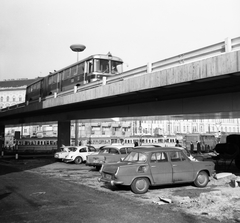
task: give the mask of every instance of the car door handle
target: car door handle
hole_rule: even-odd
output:
[[[171,165],[174,166],[178,166],[176,165]]]
[[[157,167],[155,166],[150,166],[153,167]]]

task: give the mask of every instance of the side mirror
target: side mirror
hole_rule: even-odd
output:
[[[124,159],[125,158],[120,158],[121,163]]]

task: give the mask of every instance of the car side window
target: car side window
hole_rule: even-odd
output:
[[[114,148],[110,148],[109,151],[110,154],[119,154],[118,150]]]
[[[90,146],[91,147],[88,147],[89,152],[95,152],[97,150],[95,148]]]
[[[153,153],[151,157],[151,162],[167,162],[168,161],[167,156],[165,152],[155,152],[157,153]]]
[[[170,152],[170,158],[172,162],[176,162],[181,161],[181,153],[177,151],[174,151]]]
[[[81,147],[80,152],[87,152],[87,148],[85,147],[83,148],[82,149]]]
[[[125,149],[127,149],[127,154],[129,154],[134,150],[132,149],[134,148],[130,147]]]
[[[126,149],[127,148],[121,148],[120,151],[121,154],[127,154]]]
[[[181,160],[184,161],[186,160],[186,158],[184,154],[183,153],[182,151],[181,153]]]

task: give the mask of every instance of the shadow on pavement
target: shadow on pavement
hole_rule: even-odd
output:
[[[3,168],[0,168],[0,175],[3,175],[14,172],[18,172],[26,170],[28,170],[40,167],[51,164],[56,162],[55,158],[52,156],[40,156],[42,157],[37,157],[21,158],[15,159],[15,157],[5,158],[0,158],[0,166]],[[4,166],[8,166],[8,168],[4,168]]]

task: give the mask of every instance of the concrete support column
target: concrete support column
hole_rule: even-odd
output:
[[[69,121],[63,121],[65,122],[58,121],[58,141],[57,146],[58,150],[62,145],[68,146],[66,145],[70,145],[71,133],[71,122]]]
[[[5,135],[5,126],[4,125],[0,125],[0,152],[1,154],[0,155],[3,156],[4,150],[4,141],[5,137],[4,139]]]

